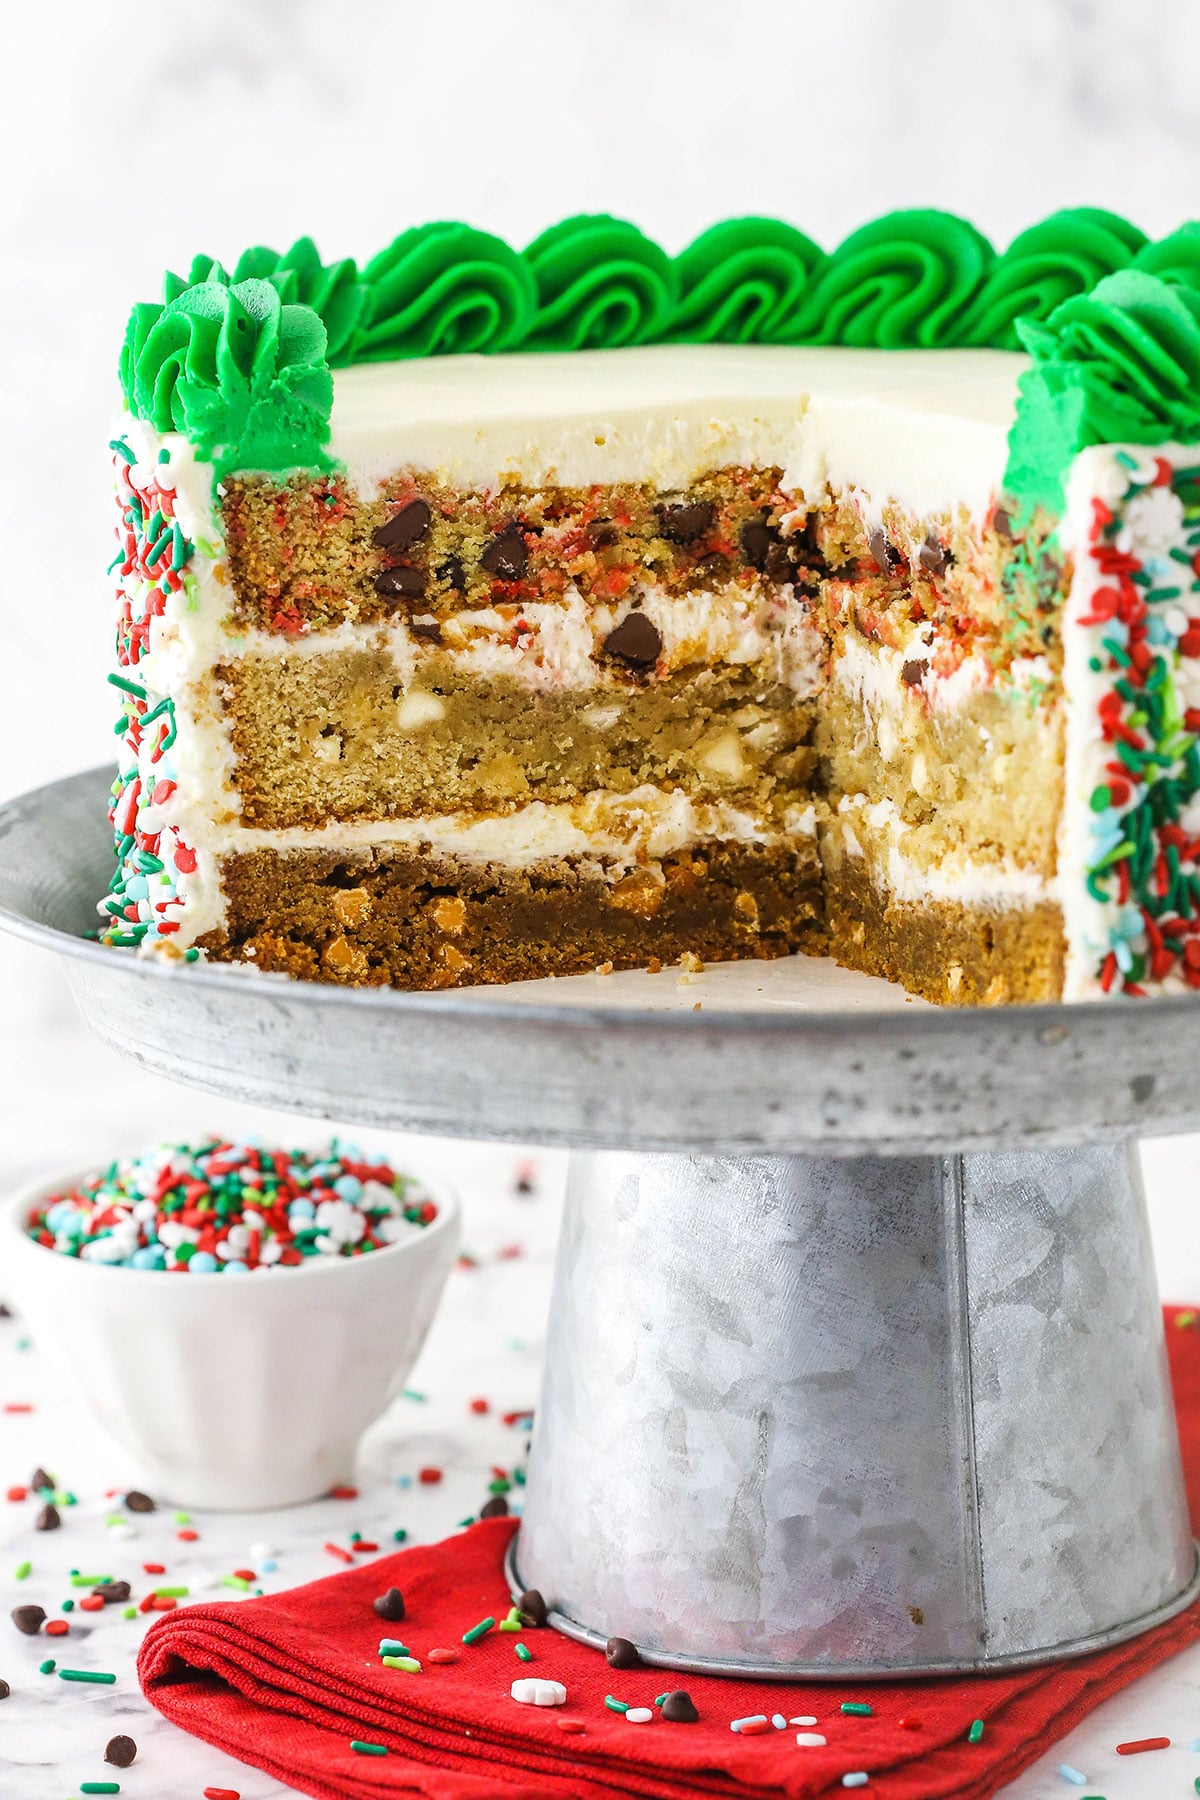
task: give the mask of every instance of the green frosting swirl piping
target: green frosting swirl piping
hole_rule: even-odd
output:
[[[967,344],[1016,350],[1021,347],[1016,324],[1020,319],[1044,320],[1067,299],[1090,290],[1104,277],[1124,267],[1146,241],[1144,235],[1117,216],[1098,209],[1082,208],[1060,210],[1016,237],[988,271],[981,290],[964,321],[960,340]]]
[[[605,215],[579,215],[561,222],[539,236],[525,250],[524,259],[536,282],[537,311],[523,348],[534,350],[581,350],[639,344],[664,336],[674,311],[678,284],[675,267],[665,252],[631,223]]]
[[[439,354],[479,352],[496,353],[517,348],[528,333],[536,308],[536,285],[527,263],[503,240],[463,224],[442,222],[408,230],[368,263],[362,275],[369,294],[365,321],[354,336],[350,361],[400,360]]]
[[[746,217],[717,224],[699,236],[674,260],[679,298],[666,335],[677,342],[795,342],[795,326],[815,274],[826,259],[818,246],[797,229],[771,218]]]
[[[182,432],[195,447],[198,455],[213,462],[218,473],[233,468],[278,471],[296,467],[326,467],[332,396],[325,327],[310,307],[284,304],[269,281],[248,280],[232,285],[208,279],[186,289],[164,305],[137,305],[132,312],[121,357],[121,378],[131,410],[161,432]]]
[[[798,321],[792,341],[882,348],[941,347],[957,342],[957,326],[994,258],[991,244],[973,225],[951,214],[930,209],[890,213],[852,233],[829,258]]]
[[[1130,267],[1100,281],[1091,293],[1066,300],[1045,323],[1019,321],[1018,332],[1035,365],[1020,378],[1020,400],[1012,433],[1005,487],[1021,502],[1060,512],[1064,502],[1064,477],[1075,454],[1090,445],[1127,442],[1146,445],[1200,439],[1200,293]]]
[[[1183,287],[1200,289],[1200,222],[1190,221],[1163,239],[1145,245],[1132,260],[1131,267]]]

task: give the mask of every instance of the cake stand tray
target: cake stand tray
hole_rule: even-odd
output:
[[[514,1583],[542,1588],[562,1629],[593,1642],[621,1634],[663,1666],[824,1678],[884,1676],[1028,1664],[1122,1640],[1184,1606],[1197,1591],[1134,1136],[1194,1128],[1200,1120],[1200,998],[944,1011],[815,958],[585,977],[431,994],[313,985],[230,967],[168,965],[87,942],[111,867],[104,769],[61,781],[0,808],[0,923],[60,955],[84,1017],[103,1040],[153,1071],[236,1098],[385,1128],[565,1144],[574,1148],[524,1516],[509,1569]]]

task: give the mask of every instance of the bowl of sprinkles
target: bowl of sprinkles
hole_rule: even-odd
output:
[[[184,1506],[241,1509],[289,1504],[316,1497],[351,1477],[359,1438],[402,1388],[429,1328],[458,1247],[458,1206],[451,1192],[337,1140],[323,1150],[281,1149],[214,1138],[197,1145],[171,1144],[116,1160],[102,1171],[41,1182],[10,1197],[0,1223],[13,1293],[38,1343],[99,1425],[132,1457],[145,1484]]]

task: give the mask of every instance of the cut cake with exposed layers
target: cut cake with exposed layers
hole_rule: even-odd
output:
[[[1154,246],[1106,214],[1061,215],[1022,287],[1019,239],[1005,258],[986,257],[951,303],[929,284],[914,301],[913,240],[931,254],[970,229],[942,214],[877,221],[873,265],[848,286],[845,249],[806,270],[808,318],[770,342],[546,342],[537,320],[566,317],[535,245],[528,347],[429,339],[397,345],[397,260],[362,278],[293,254],[169,283],[166,307],[136,309],[123,369],[130,406],[113,443],[122,545],[117,556],[122,759],[112,802],[119,872],[103,905],[106,941],[350,984],[459,985],[675,960],[776,956],[804,949],[901,982],[932,1001],[996,1003],[1200,985],[1200,352],[1188,229]],[[634,258],[627,226],[571,220],[567,243],[609,244],[627,293]],[[679,313],[699,284],[693,246],[672,269]],[[664,315],[642,337],[704,337]],[[411,276],[406,304],[438,285],[426,267]],[[746,320],[724,295],[726,337]]]

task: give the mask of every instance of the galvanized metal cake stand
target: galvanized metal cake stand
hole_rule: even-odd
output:
[[[964,1011],[928,1009],[886,985],[807,959],[557,981],[434,995],[317,986],[216,967],[168,968],[83,941],[110,865],[103,770],[63,781],[0,809],[0,907],[10,928],[60,954],[83,1014],[100,1038],[154,1071],[235,1097],[381,1127],[570,1145],[574,1150],[524,1516],[509,1568],[513,1588],[540,1587],[561,1630],[593,1643],[624,1635],[654,1664],[775,1676],[866,1677],[1026,1665],[1120,1641],[1179,1610],[1198,1592],[1134,1138],[1200,1124],[1200,1000]]]

